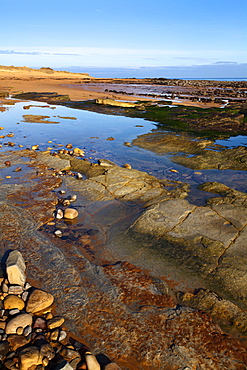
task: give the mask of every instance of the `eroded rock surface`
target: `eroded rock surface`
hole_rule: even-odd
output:
[[[159,132],[153,132],[147,134],[141,135],[132,141],[133,146],[134,145],[158,154],[170,153],[174,155],[171,158],[172,161],[183,166],[197,170],[214,169],[218,169],[222,170],[226,169],[241,170],[247,170],[247,147],[241,146],[231,149],[227,149],[219,145],[215,145],[212,140],[208,140],[199,138],[194,138],[186,134],[170,134]]]
[[[26,169],[25,178],[27,182],[14,187],[6,185],[7,179],[0,184],[1,194],[1,229],[0,240],[3,252],[12,249],[20,249],[26,261],[31,261],[28,266],[29,276],[37,282],[40,288],[45,290],[55,297],[57,308],[57,314],[65,317],[69,329],[91,346],[95,354],[103,353],[116,362],[123,369],[135,369],[146,370],[151,368],[176,370],[187,367],[192,369],[198,367],[209,369],[245,369],[247,365],[246,347],[237,340],[225,334],[213,320],[209,314],[185,305],[178,305],[177,293],[161,278],[139,268],[135,264],[115,258],[109,250],[104,257],[104,263],[98,263],[86,258],[78,244],[81,238],[90,251],[89,235],[80,223],[71,244],[37,229],[46,222],[56,223],[53,212],[56,206],[56,194],[50,192],[61,182],[61,178],[54,175],[68,165],[68,161],[39,153],[31,153],[30,167]],[[116,199],[140,203],[147,207],[126,235],[125,243],[138,236],[139,252],[149,236],[149,245],[157,243],[165,250],[168,240],[179,241],[179,247],[173,249],[173,253],[204,276],[208,276],[219,260],[241,236],[240,230],[246,227],[244,220],[245,214],[237,211],[236,195],[224,187],[224,195],[228,200],[231,193],[233,202],[223,204],[236,208],[235,213],[226,208],[224,212],[217,208],[217,201],[202,207],[195,206],[183,199],[187,194],[188,188],[186,184],[162,181],[139,171],[114,167],[107,168],[84,161],[70,160],[71,168],[82,173],[88,179],[82,180],[69,175],[64,177],[66,185],[80,196],[77,201],[79,217],[90,203],[91,211],[100,202],[116,202]],[[236,266],[234,282],[231,287],[227,285],[228,280],[221,278],[220,282],[225,284],[225,290],[238,297],[245,294],[243,265]],[[17,154],[10,156],[11,163],[18,163]],[[185,251],[182,257],[178,254],[179,249]],[[192,226],[194,221],[198,222],[197,227]],[[100,248],[106,250],[107,243]],[[29,194],[35,194],[32,201]],[[80,199],[85,199],[85,203],[80,203]],[[140,226],[143,221],[145,228]],[[190,216],[193,222],[189,222]]]

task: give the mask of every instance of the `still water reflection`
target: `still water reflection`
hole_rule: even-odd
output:
[[[191,186],[191,199],[199,204],[203,201],[202,193],[196,189],[198,184],[208,181],[218,181],[241,191],[246,191],[247,178],[246,171],[220,170],[209,170],[197,171],[172,163],[172,155],[158,155],[149,151],[129,145],[139,135],[147,133],[156,128],[155,123],[138,118],[133,118],[100,114],[83,110],[73,109],[61,106],[49,105],[39,102],[20,102],[13,105],[6,105],[7,110],[0,113],[0,126],[5,127],[0,132],[1,136],[14,133],[13,137],[0,138],[1,150],[11,149],[18,150],[20,144],[24,148],[29,148],[33,145],[39,144],[40,151],[51,147],[54,151],[70,143],[75,146],[85,150],[85,156],[95,163],[100,158],[109,159],[121,166],[125,163],[130,163],[132,167],[149,173],[159,178],[167,178],[171,180],[188,182]],[[241,145],[247,146],[247,136],[236,136],[223,141],[219,140],[215,143],[230,147]],[[44,116],[43,120],[50,123],[28,122],[30,116]],[[10,141],[16,145],[12,148],[5,146]]]

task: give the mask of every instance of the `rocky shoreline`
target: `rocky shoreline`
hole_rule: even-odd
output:
[[[6,261],[4,265],[4,271],[1,270],[1,278],[0,301],[1,310],[0,323],[0,333],[1,337],[0,346],[0,354],[1,368],[12,370],[17,369],[23,370],[34,369],[73,370],[77,369],[100,370],[101,367],[97,359],[86,346],[70,337],[64,327],[65,318],[52,314],[54,299],[52,295],[42,290],[33,287],[27,282],[25,273],[26,267],[22,254],[16,249],[5,254],[4,259]],[[102,365],[104,369],[113,370],[121,369],[109,360]]]
[[[37,143],[26,150],[12,142],[13,133],[4,133],[2,146],[12,150],[0,153],[0,207],[2,265],[1,286],[0,349],[2,369],[39,370],[81,369],[96,370],[147,370],[151,368],[172,370],[215,369],[247,370],[247,315],[246,254],[245,247],[247,224],[247,196],[245,191],[239,191],[216,181],[201,181],[199,191],[205,203],[196,204],[190,197],[190,185],[183,181],[171,181],[164,177],[160,179],[146,172],[137,170],[128,162],[119,166],[103,157],[96,164],[85,158],[84,148],[75,148],[71,142],[64,147],[49,148],[43,153]],[[63,90],[43,92],[17,94],[16,99],[29,99],[110,114],[155,120],[158,128],[124,145],[144,148],[159,154],[172,153],[174,162],[196,169],[195,176],[201,176],[200,169],[246,169],[247,158],[245,146],[227,149],[214,144],[215,138],[246,131],[245,83],[171,80],[160,79],[155,81],[142,80],[139,84],[156,84],[169,88],[169,96],[178,92],[190,96],[187,100],[209,98],[215,108],[174,107],[170,109],[165,102],[156,101],[122,102],[117,97],[131,97],[122,90],[107,91],[105,96],[91,96],[89,101],[73,101]],[[45,124],[58,122],[50,117],[25,114],[25,122]],[[24,71],[36,77],[52,76],[64,82],[64,77],[49,69],[40,71]],[[99,81],[85,75],[82,84],[99,83],[105,88],[107,84],[122,84],[123,80]],[[33,294],[40,294],[37,305],[47,297],[47,305],[38,311],[29,307]],[[4,104],[15,102],[6,98],[11,89],[7,88],[0,97]],[[223,109],[219,107],[227,95],[235,101]],[[137,81],[128,80],[123,83],[130,85]],[[9,265],[14,266],[14,273],[9,272]],[[23,109],[28,110],[32,105],[24,105]],[[14,84],[21,77],[13,77]],[[175,131],[165,132],[168,127]],[[12,257],[14,264],[9,263]]]
[[[142,254],[142,260],[151,261],[151,254],[147,254],[150,244],[158,240],[153,236],[146,237],[153,222],[152,231],[156,233],[155,228],[168,219],[169,212],[166,208],[161,216],[161,207],[171,204],[171,214],[174,218],[175,205],[182,205],[188,189],[184,184],[164,182],[139,171],[119,167],[104,161],[97,165],[66,154],[54,155],[33,150],[1,154],[1,163],[10,161],[12,167],[24,165],[23,158],[30,158],[31,174],[25,173],[25,178],[30,181],[21,185],[7,185],[7,179],[1,186],[1,240],[2,250],[19,249],[28,262],[29,277],[56,299],[56,316],[63,316],[71,333],[80,338],[79,342],[88,344],[99,361],[107,357],[124,369],[147,369],[154,366],[158,369],[181,369],[199,366],[206,369],[246,369],[247,365],[245,339],[247,327],[246,314],[242,307],[205,288],[195,291],[183,291],[176,289],[156,274],[139,267],[135,249],[135,237]],[[134,201],[145,203],[145,209],[132,225],[123,242],[111,238],[98,250],[95,243],[98,237],[97,228],[85,218],[92,209],[95,217],[103,217],[108,224],[112,210],[119,212],[122,202]],[[204,235],[204,253],[210,252],[213,264],[216,248],[222,253],[222,246],[213,246],[209,236]],[[74,221],[57,217],[58,210],[61,209],[72,208],[79,212]],[[239,286],[245,261],[241,255],[240,275],[234,280],[234,291],[244,294],[243,285]],[[227,207],[231,208],[231,222],[237,227],[237,212],[233,214],[232,205],[226,207],[222,224],[226,221]],[[245,196],[221,187],[228,202],[232,193],[237,206],[237,196]],[[51,192],[62,182],[69,193]],[[133,248],[129,256],[121,254],[124,244]],[[145,223],[140,240],[137,228],[140,222]],[[213,231],[207,228],[205,216],[203,222],[204,233]],[[56,236],[55,231],[60,228],[62,235]],[[228,270],[229,282],[232,287],[232,279]],[[86,176],[85,180],[72,174]],[[119,196],[120,202],[116,209],[116,200]],[[14,360],[14,367],[18,366],[19,360]],[[35,193],[34,202],[29,196]],[[111,249],[112,242],[118,249]],[[170,271],[167,264],[163,270]],[[101,370],[107,364],[101,363]],[[178,209],[178,219],[182,215]],[[224,329],[233,336],[226,335]],[[77,349],[68,348],[74,353]],[[149,222],[144,220],[148,214]],[[178,271],[183,266],[178,264]],[[8,283],[5,276],[3,282]],[[199,258],[205,259],[205,254]]]

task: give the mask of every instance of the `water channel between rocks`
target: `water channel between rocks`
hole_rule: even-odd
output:
[[[185,182],[190,185],[189,202],[198,205],[203,205],[208,197],[214,195],[197,189],[198,185],[210,181],[218,181],[237,190],[246,191],[247,175],[245,171],[223,170],[202,170],[198,171],[178,165],[172,161],[173,155],[158,155],[150,151],[136,147],[131,144],[136,137],[150,132],[157,128],[154,122],[136,118],[108,115],[31,101],[32,102],[19,102],[13,105],[6,105],[7,110],[0,113],[0,126],[5,127],[0,132],[5,137],[0,139],[1,151],[5,151],[10,149],[6,144],[11,140],[15,145],[12,149],[30,148],[34,145],[39,145],[39,151],[48,149],[55,151],[65,147],[69,143],[84,150],[86,158],[95,163],[100,158],[111,160],[119,166],[128,163],[134,168],[148,173],[160,179]],[[147,239],[145,249],[139,250],[137,241],[129,251],[127,245],[124,251],[119,250],[118,245],[123,245],[123,241],[127,240],[124,231],[140,213],[142,209],[140,205],[117,200],[113,202],[88,202],[79,194],[79,204],[86,204],[79,209],[80,216],[77,223],[63,224],[58,225],[65,231],[62,240],[56,240],[57,245],[68,253],[67,245],[76,239],[80,233],[87,233],[92,243],[82,249],[82,254],[91,261],[97,264],[109,263],[108,252],[123,259],[127,256],[132,263],[138,263],[143,268],[147,267],[160,276],[166,275],[175,281],[175,285],[181,280],[167,260],[166,266],[162,269],[162,250],[149,251],[149,243]],[[247,137],[241,136],[217,141],[217,144],[229,147],[234,147],[239,145],[246,146],[247,142]],[[202,283],[192,276],[190,287],[195,287]],[[53,238],[54,226],[48,226],[44,228]],[[188,285],[181,283],[179,287],[187,289]],[[1,176],[5,177],[6,170],[1,170]],[[13,137],[5,135],[13,133]],[[104,248],[108,243],[108,249]],[[146,260],[150,262],[145,265]],[[14,181],[13,177],[9,182]]]

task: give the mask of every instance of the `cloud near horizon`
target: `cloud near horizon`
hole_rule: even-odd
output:
[[[105,69],[109,68],[123,70],[123,68],[129,71],[142,71],[146,68],[153,72],[166,69],[166,73],[170,69],[173,71],[187,71],[196,70],[199,72],[204,68],[211,70],[214,66],[214,75],[216,75],[217,70],[229,68],[229,72],[234,78],[235,72],[238,68],[237,76],[240,72],[242,76],[247,76],[247,70],[244,57],[247,53],[243,52],[239,57],[232,61],[226,51],[219,51],[217,55],[212,51],[179,50],[151,49],[110,48],[92,47],[37,47],[33,50],[29,48],[13,46],[9,48],[0,50],[1,60],[1,64],[21,66],[25,65],[36,68],[38,66],[46,65],[52,68],[67,69],[72,66],[81,66],[78,68],[89,69],[94,68]]]
[[[35,51],[31,52],[27,51],[23,51],[7,50],[0,50],[0,54],[9,55],[58,55],[63,56],[61,55],[76,56],[80,56],[80,54],[58,53],[53,53],[43,52]]]

